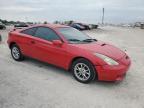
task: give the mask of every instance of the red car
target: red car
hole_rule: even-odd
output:
[[[19,30],[11,31],[9,34],[8,43],[9,47],[11,50],[11,54],[14,60],[19,61],[23,60],[25,56],[29,57],[52,64],[65,69],[71,71],[76,79],[80,82],[84,83],[88,83],[96,78],[99,80],[108,81],[113,81],[122,80],[126,74],[126,72],[129,68],[131,63],[130,59],[127,55],[126,53],[115,47],[109,44],[93,39],[85,34],[71,27],[62,25],[46,24],[48,25],[38,25],[31,27]]]

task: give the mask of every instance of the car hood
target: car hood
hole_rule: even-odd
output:
[[[118,48],[112,45],[99,41],[95,42],[94,42],[86,44],[74,44],[74,46],[84,50],[87,50],[93,53],[99,53],[107,56],[113,59],[118,60],[122,58],[124,55],[125,57],[125,52],[124,52]]]

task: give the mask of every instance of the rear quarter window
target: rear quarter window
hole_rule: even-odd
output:
[[[34,36],[35,32],[37,29],[37,27],[33,27],[35,28],[32,28],[21,31],[21,33],[29,35]]]

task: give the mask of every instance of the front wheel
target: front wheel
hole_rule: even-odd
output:
[[[24,57],[21,52],[19,47],[15,44],[14,43],[11,47],[11,54],[14,60],[18,61],[22,61],[24,58]]]
[[[88,60],[81,58],[79,59],[73,62],[75,63],[72,64],[72,68],[71,69],[73,73],[74,78],[78,81],[82,83],[88,83],[95,79],[96,73],[96,72],[93,66]]]

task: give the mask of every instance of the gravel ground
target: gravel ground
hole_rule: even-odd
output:
[[[27,59],[22,62],[17,62],[12,59],[8,48],[6,43],[7,35],[9,28],[6,30],[0,31],[1,35],[2,35],[3,41],[0,45],[0,108],[144,108],[144,85],[143,87],[144,79],[144,54],[143,56],[144,50],[144,30],[136,28],[129,28],[107,27],[101,27],[101,29],[93,30],[89,31],[85,31],[86,33],[95,38],[115,45],[123,50],[127,50],[127,54],[128,53],[132,60],[132,65],[126,77],[122,82],[116,83],[105,82],[95,81],[89,84],[82,84],[78,82],[72,77],[70,73],[64,70],[48,64],[44,63],[31,59]]]

